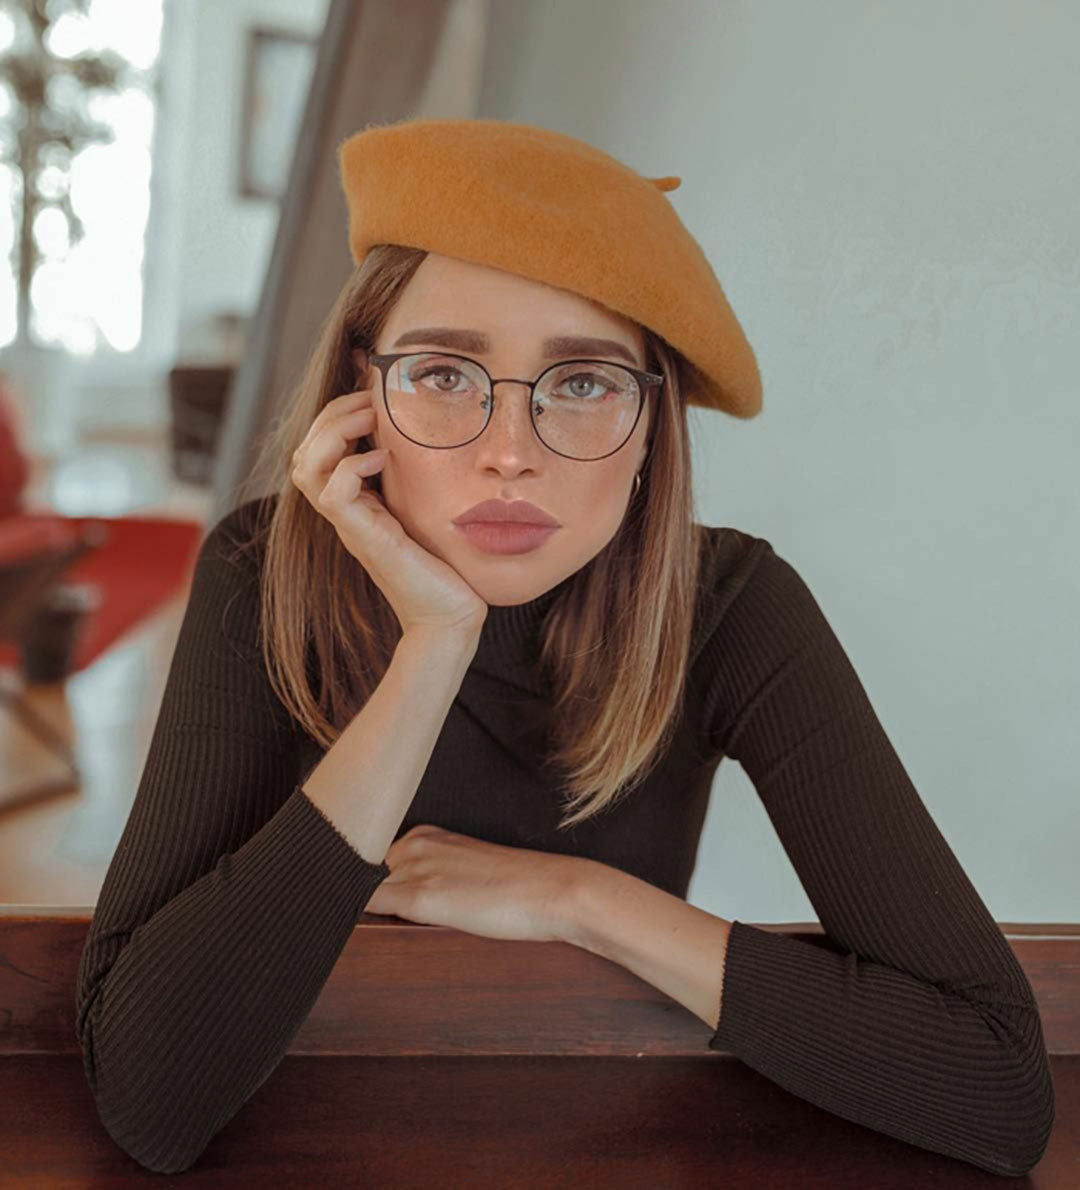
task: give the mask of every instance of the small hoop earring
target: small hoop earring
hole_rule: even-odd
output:
[[[635,497],[640,489],[641,483],[641,477],[639,472],[635,476],[635,486],[634,495]]]

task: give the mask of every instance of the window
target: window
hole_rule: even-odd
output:
[[[0,5],[0,348],[19,342],[58,347],[82,356],[132,352],[142,337],[145,240],[149,216],[163,0],[17,0],[1,0]]]

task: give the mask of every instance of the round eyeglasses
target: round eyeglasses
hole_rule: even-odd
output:
[[[395,428],[412,442],[434,449],[451,449],[469,444],[487,428],[494,406],[494,384],[510,382],[528,386],[531,425],[541,442],[553,452],[578,461],[596,461],[617,452],[630,438],[642,412],[648,391],[662,384],[664,376],[599,360],[569,360],[553,365],[533,381],[510,378],[492,379],[483,365],[465,356],[429,351],[417,353],[367,354],[367,359],[379,369],[387,412]]]

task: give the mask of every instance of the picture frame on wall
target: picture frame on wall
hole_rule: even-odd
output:
[[[248,29],[247,39],[240,151],[237,180],[238,193],[243,197],[281,201],[284,196],[292,164],[296,140],[307,99],[319,40],[290,30],[255,26]]]

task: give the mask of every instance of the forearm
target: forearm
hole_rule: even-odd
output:
[[[407,633],[400,639],[387,671],[369,699],[301,785],[304,793],[362,857],[372,863],[381,863],[415,795],[452,704],[475,653],[478,638],[470,635]]]
[[[1028,1171],[1042,1156],[1054,1121],[1054,1094],[1036,1006],[1010,1000],[968,999],[886,965],[740,924],[740,963],[731,969],[728,1009],[721,1003],[732,922],[717,918],[621,871],[585,860],[565,914],[565,940],[619,963],[691,1010],[717,1032],[723,1017],[722,1048],[794,1094],[847,1119],[930,1150],[954,1156],[1000,1174],[1017,1175]]]
[[[621,965],[683,1005],[715,1030],[719,1021],[727,944],[731,923],[619,869],[587,859],[567,896],[565,940]]]

